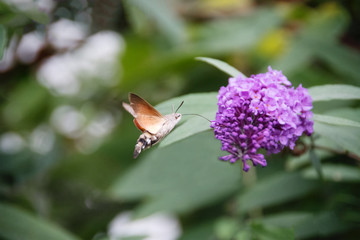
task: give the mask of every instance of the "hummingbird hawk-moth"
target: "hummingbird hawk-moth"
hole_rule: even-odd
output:
[[[180,113],[176,113],[183,103],[183,101],[178,108],[174,113],[170,114],[164,116],[159,112],[145,100],[133,93],[129,93],[129,100],[130,104],[123,102],[122,104],[126,111],[127,111],[134,117],[133,121],[135,125],[142,133],[137,140],[133,156],[136,159],[142,150],[149,148],[162,140],[165,136],[171,132],[171,131],[180,120],[182,115]]]

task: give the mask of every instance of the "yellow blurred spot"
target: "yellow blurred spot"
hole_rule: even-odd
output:
[[[259,54],[264,56],[267,57],[275,57],[279,55],[284,52],[284,51],[288,45],[287,31],[281,29],[277,29],[277,30],[271,32],[266,35],[265,36],[259,43],[256,49],[256,50]]]
[[[220,0],[222,1],[216,0],[202,0],[202,4],[205,8],[210,9],[216,10],[225,9],[231,9],[235,7],[238,8],[245,7],[249,6],[252,2],[252,0]]]
[[[320,10],[320,12],[324,14],[324,15],[329,17],[336,16],[342,13],[341,9],[337,3],[335,2],[329,2],[322,4],[319,10]]]

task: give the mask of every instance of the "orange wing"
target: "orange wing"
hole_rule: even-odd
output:
[[[155,135],[161,128],[166,121],[162,114],[160,113],[154,108],[146,101],[140,97],[133,93],[129,93],[129,98],[130,104],[123,103],[124,108],[130,113],[134,116],[134,123],[137,128],[141,131],[147,131]]]

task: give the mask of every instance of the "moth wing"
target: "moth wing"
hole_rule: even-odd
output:
[[[135,94],[131,93],[130,92],[129,97],[130,105],[125,107],[124,105],[124,108],[130,113],[134,116],[134,123],[137,128],[142,131],[146,130],[147,131],[153,134],[156,134],[161,128],[166,121],[166,120],[162,114],[160,113],[146,101],[140,97]]]
[[[146,131],[145,130],[151,133],[152,134],[156,134],[162,127],[166,120],[163,118],[156,117],[152,116],[145,115],[141,115],[134,119],[134,123],[137,128],[142,131]]]
[[[135,112],[137,114],[152,116],[156,116],[162,118],[163,118],[163,115],[160,113],[153,107],[148,102],[137,95],[132,93],[129,93],[129,101],[132,108]]]
[[[130,104],[123,102],[122,105],[126,111],[128,111],[135,119],[136,115],[136,114],[133,108],[132,108]]]

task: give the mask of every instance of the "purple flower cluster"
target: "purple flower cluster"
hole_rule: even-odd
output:
[[[247,164],[247,160],[251,160],[254,166],[259,165],[264,166],[268,165],[263,154],[257,153],[258,149],[262,148],[266,150],[268,154],[279,153],[286,145],[293,149],[296,141],[304,132],[308,135],[312,134],[313,130],[312,111],[312,100],[307,90],[300,85],[295,89],[281,71],[273,70],[269,67],[268,72],[259,74],[246,78],[239,76],[235,78],[230,78],[228,86],[221,88],[218,95],[218,111],[215,119],[210,126],[214,129],[215,137],[222,141],[222,150],[231,153],[219,159],[233,163],[240,159],[243,161],[243,170],[248,171],[251,167]]]

